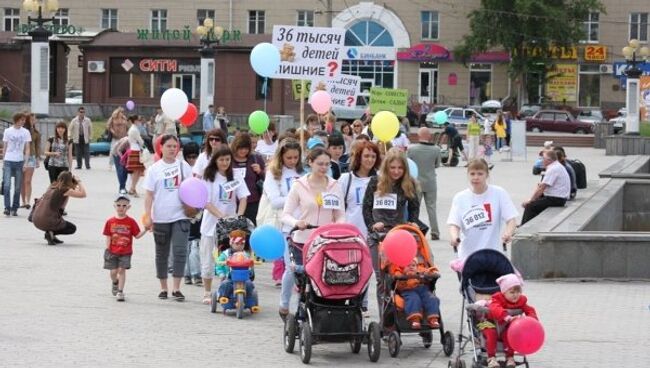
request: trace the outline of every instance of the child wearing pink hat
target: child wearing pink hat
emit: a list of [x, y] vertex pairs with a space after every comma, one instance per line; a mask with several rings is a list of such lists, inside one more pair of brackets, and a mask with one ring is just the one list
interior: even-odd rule
[[[518, 309], [522, 311], [523, 315], [538, 319], [535, 309], [527, 304], [527, 298], [522, 293], [523, 281], [519, 275], [511, 273], [500, 277], [496, 280], [501, 290], [492, 295], [488, 305], [488, 313], [487, 318], [497, 324], [501, 333], [500, 337], [503, 343], [506, 359], [506, 368], [515, 368], [516, 364], [514, 360], [514, 352], [510, 347], [507, 337], [507, 331], [510, 321], [518, 317], [509, 315], [508, 310], [513, 309]], [[500, 367], [500, 363], [496, 359], [496, 354], [497, 342], [499, 337], [496, 326], [492, 323], [487, 323], [482, 330], [483, 335], [486, 341], [486, 349], [488, 357], [488, 368], [496, 368]]]

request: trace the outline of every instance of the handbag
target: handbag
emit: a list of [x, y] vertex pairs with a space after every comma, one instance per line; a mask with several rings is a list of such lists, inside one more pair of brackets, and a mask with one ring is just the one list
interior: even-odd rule
[[[43, 166], [46, 171], [50, 170], [49, 169], [49, 164], [50, 156], [46, 156], [46, 157], [43, 162]], [[48, 141], [50, 144], [50, 150], [51, 152], [52, 148], [54, 137], [50, 137], [48, 140]]]
[[[185, 204], [181, 199], [181, 203], [183, 207], [183, 211], [185, 216], [189, 218], [193, 218], [197, 216], [201, 210]], [[184, 180], [184, 179], [182, 163], [179, 163], [179, 169], [181, 177], [181, 184]]]
[[[280, 210], [273, 209], [271, 202], [268, 197], [266, 193], [262, 191], [262, 195], [259, 202], [257, 215], [256, 220], [258, 226], [264, 225], [268, 224], [273, 226], [278, 229], [281, 229], [282, 225], [280, 218]], [[280, 183], [278, 183], [278, 187], [280, 188]]]

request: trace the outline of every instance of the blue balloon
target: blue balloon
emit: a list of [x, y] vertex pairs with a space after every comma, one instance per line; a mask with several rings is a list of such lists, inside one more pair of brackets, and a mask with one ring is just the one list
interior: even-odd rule
[[443, 111], [439, 111], [434, 114], [434, 119], [437, 124], [440, 125], [444, 124], [448, 119], [448, 115]]
[[266, 260], [275, 260], [281, 258], [284, 254], [285, 245], [286, 243], [283, 234], [277, 229], [271, 225], [267, 224], [259, 227], [252, 232], [250, 239], [250, 243], [255, 255]]
[[260, 43], [253, 48], [250, 55], [250, 62], [252, 67], [259, 76], [266, 77], [271, 77], [276, 73], [281, 61], [280, 53], [278, 48], [269, 43]]
[[418, 178], [419, 172], [418, 168], [415, 162], [409, 158], [407, 158], [409, 169], [410, 176], [416, 179]]

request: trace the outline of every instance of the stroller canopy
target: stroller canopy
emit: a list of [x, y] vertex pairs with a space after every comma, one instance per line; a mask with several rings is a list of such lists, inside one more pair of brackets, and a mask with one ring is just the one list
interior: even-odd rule
[[492, 294], [499, 291], [499, 287], [495, 280], [501, 276], [511, 273], [517, 273], [509, 259], [502, 252], [492, 249], [481, 249], [469, 255], [465, 261], [462, 273], [461, 289], [466, 291], [469, 286], [477, 293], [488, 294]]

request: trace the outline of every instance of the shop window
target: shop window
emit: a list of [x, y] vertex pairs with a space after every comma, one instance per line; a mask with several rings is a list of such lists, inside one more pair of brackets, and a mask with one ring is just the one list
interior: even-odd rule
[[205, 9], [198, 9], [197, 12], [197, 19], [198, 25], [203, 25], [203, 21], [206, 19], [210, 19], [215, 20], [215, 10]]
[[110, 97], [129, 97], [130, 83], [130, 77], [128, 73], [111, 73], [110, 80]]
[[141, 98], [151, 98], [151, 74], [139, 74], [131, 73], [131, 93], [130, 97]]
[[265, 99], [270, 100], [272, 96], [271, 91], [272, 93], [272, 79], [263, 77], [256, 75], [256, 94], [255, 99], [260, 100]]
[[590, 12], [585, 18], [583, 22], [583, 27], [585, 38], [582, 42], [593, 43], [598, 42], [599, 38], [599, 12]]
[[250, 10], [249, 13], [249, 21], [248, 34], [261, 34], [265, 33], [265, 11], [261, 10]]
[[378, 23], [373, 21], [364, 20], [356, 23], [349, 28], [346, 32], [345, 45], [348, 46], [383, 46], [387, 47], [394, 46], [394, 43], [392, 37], [387, 29], [386, 29]]
[[630, 28], [629, 33], [630, 39], [636, 39], [643, 42], [648, 42], [648, 13], [630, 13]]
[[118, 9], [101, 9], [101, 29], [118, 29]]
[[4, 31], [17, 32], [19, 27], [20, 17], [20, 9], [16, 8], [4, 8]]
[[436, 11], [421, 11], [421, 38], [424, 40], [434, 40], [438, 39], [439, 35], [439, 13]]
[[65, 8], [61, 8], [63, 9], [60, 9], [55, 13], [53, 21], [53, 25], [58, 26], [68, 25], [70, 24], [69, 13], [69, 9]]
[[579, 106], [584, 107], [596, 107], [600, 106], [600, 73], [598, 64], [590, 65], [592, 64], [586, 64], [584, 65], [580, 65], [579, 74]]
[[470, 87], [469, 94], [470, 105], [479, 105], [483, 102], [491, 98], [491, 64], [470, 64]]
[[394, 88], [394, 61], [364, 60], [343, 60], [342, 73], [352, 75], [359, 76], [362, 80], [362, 85], [367, 86], [368, 90], [372, 86], [388, 88]]
[[165, 31], [167, 28], [167, 9], [155, 9], [151, 11], [151, 31]]
[[297, 26], [301, 26], [312, 27], [314, 26], [314, 11], [300, 10], [297, 13]]
[[172, 74], [154, 74], [154, 98], [160, 98], [167, 89], [172, 88]]

